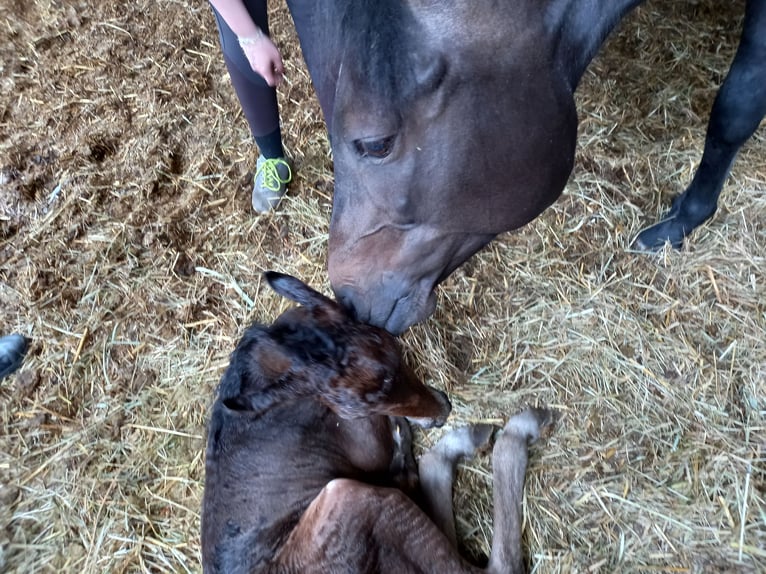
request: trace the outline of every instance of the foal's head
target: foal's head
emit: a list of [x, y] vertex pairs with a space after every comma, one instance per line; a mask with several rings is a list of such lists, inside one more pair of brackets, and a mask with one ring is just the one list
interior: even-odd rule
[[450, 404], [444, 394], [423, 384], [403, 361], [401, 348], [396, 339], [383, 329], [358, 322], [340, 305], [293, 277], [268, 271], [265, 276], [274, 291], [302, 305], [282, 314], [267, 331], [269, 337], [258, 337], [257, 351], [250, 355], [257, 363], [257, 367], [267, 378], [278, 381], [280, 386], [300, 388], [300, 394], [309, 393], [317, 397], [340, 416], [350, 418], [372, 415], [385, 415], [406, 417], [424, 426], [442, 425], [450, 412]]

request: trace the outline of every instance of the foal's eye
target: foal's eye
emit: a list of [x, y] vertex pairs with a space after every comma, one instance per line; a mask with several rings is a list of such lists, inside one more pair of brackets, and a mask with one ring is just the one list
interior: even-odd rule
[[353, 144], [357, 153], [360, 157], [369, 157], [379, 159], [385, 158], [392, 152], [395, 136], [391, 135], [383, 138], [367, 140], [358, 139], [353, 142]]

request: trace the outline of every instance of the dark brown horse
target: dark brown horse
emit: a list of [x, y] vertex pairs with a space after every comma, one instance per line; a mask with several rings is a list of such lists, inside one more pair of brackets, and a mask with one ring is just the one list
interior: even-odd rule
[[[573, 165], [577, 127], [573, 94], [586, 67], [611, 30], [641, 0], [326, 0], [322, 2], [291, 0], [291, 11], [302, 11], [298, 34], [329, 128], [335, 166], [335, 186], [329, 244], [329, 274], [336, 295], [362, 319], [397, 333], [430, 315], [434, 305], [433, 288], [496, 235], [528, 223], [560, 196]], [[748, 0], [740, 48], [713, 107], [702, 162], [689, 188], [675, 200], [665, 220], [641, 233], [637, 244], [653, 250], [668, 241], [679, 247], [685, 236], [714, 213], [723, 181], [740, 146], [755, 131], [766, 110], [766, 0]]]

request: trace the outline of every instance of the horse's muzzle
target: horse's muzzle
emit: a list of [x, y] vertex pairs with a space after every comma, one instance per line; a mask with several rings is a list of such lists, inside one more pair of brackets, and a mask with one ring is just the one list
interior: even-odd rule
[[368, 292], [352, 287], [340, 287], [335, 289], [336, 299], [343, 306], [359, 321], [383, 328], [395, 335], [399, 335], [411, 326], [428, 318], [434, 312], [436, 301], [432, 286], [420, 284], [414, 291], [401, 293], [393, 292], [385, 286], [373, 292]]

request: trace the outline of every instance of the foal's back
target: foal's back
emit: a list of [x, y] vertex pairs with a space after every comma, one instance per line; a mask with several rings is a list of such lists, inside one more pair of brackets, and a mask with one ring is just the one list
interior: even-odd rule
[[364, 482], [383, 483], [387, 481], [395, 446], [388, 417], [380, 416], [345, 421], [312, 397], [278, 405], [257, 417], [229, 410], [220, 402], [215, 405], [209, 431], [205, 493], [203, 504], [203, 532], [205, 571], [227, 573], [250, 570], [273, 560], [276, 549], [282, 545], [309, 505], [329, 482], [338, 477], [353, 478]]

